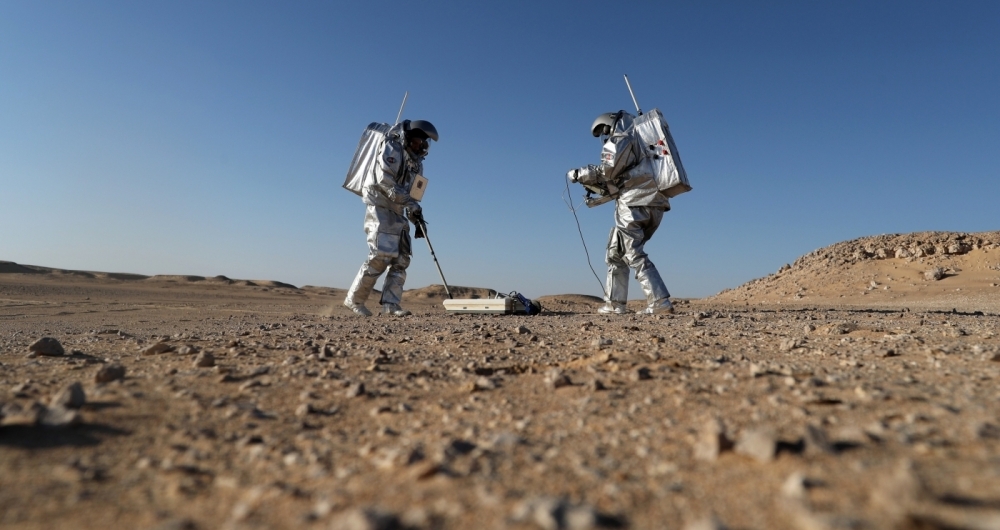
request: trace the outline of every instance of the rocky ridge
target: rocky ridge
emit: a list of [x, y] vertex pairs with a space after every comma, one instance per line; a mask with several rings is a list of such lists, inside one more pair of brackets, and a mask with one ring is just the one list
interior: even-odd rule
[[[786, 264], [770, 275], [752, 280], [738, 287], [726, 290], [704, 300], [755, 303], [786, 303], [800, 301], [804, 303], [823, 299], [828, 303], [852, 303], [851, 296], [869, 294], [877, 290], [905, 293], [927, 280], [935, 281], [960, 275], [977, 281], [971, 287], [1000, 287], [1000, 231], [974, 233], [948, 232], [926, 232], [870, 236], [834, 244], [803, 255], [790, 264]], [[881, 304], [904, 303], [889, 296], [877, 300]], [[871, 298], [861, 303], [872, 304]], [[810, 296], [810, 291], [819, 295]]]

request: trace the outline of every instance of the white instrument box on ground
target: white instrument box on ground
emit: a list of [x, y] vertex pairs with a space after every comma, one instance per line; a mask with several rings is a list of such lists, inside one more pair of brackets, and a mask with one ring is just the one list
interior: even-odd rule
[[498, 296], [494, 298], [474, 299], [445, 299], [443, 304], [447, 312], [458, 314], [526, 314], [533, 315], [541, 312], [543, 306], [537, 301], [525, 300], [531, 307], [527, 308], [517, 296]]
[[502, 298], [464, 299], [447, 299], [443, 301], [444, 306], [447, 311], [451, 313], [470, 314], [508, 314], [513, 312], [513, 299], [506, 297]]

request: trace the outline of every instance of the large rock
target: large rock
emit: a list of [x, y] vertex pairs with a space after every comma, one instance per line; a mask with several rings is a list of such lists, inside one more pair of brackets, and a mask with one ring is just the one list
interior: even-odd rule
[[50, 407], [62, 407], [70, 409], [79, 409], [86, 403], [86, 395], [80, 382], [75, 382], [61, 389], [52, 399], [50, 403]]
[[106, 383], [124, 379], [126, 372], [125, 367], [118, 363], [112, 363], [101, 367], [95, 375], [95, 382], [100, 383]]
[[63, 347], [57, 339], [50, 337], [42, 337], [29, 346], [29, 351], [44, 356], [61, 356], [65, 355], [65, 351]]
[[776, 455], [777, 445], [777, 439], [775, 433], [768, 428], [746, 430], [742, 432], [735, 446], [735, 452], [750, 457], [759, 462], [766, 463], [772, 461]]

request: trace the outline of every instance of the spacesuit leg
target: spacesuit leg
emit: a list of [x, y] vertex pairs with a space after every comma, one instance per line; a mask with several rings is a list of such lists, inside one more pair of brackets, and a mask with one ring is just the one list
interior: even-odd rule
[[366, 259], [348, 290], [344, 305], [352, 309], [355, 313], [367, 316], [372, 314], [364, 305], [379, 277], [398, 255], [399, 243], [399, 234], [385, 233], [384, 230], [393, 228], [396, 215], [392, 212], [372, 205], [366, 205], [365, 229], [369, 251]]
[[616, 313], [623, 314], [628, 295], [628, 277], [629, 267], [623, 260], [623, 248], [621, 235], [617, 226], [611, 230], [607, 247], [606, 260], [608, 268], [606, 283], [606, 304], [601, 313]]
[[406, 270], [410, 263], [411, 259], [411, 243], [408, 226], [400, 235], [398, 255], [392, 259], [389, 265], [389, 270], [386, 276], [382, 293], [381, 302], [383, 306], [388, 305], [395, 306], [398, 310], [401, 299], [406, 276]]
[[629, 237], [622, 238], [625, 244], [623, 260], [635, 271], [635, 276], [643, 290], [647, 300], [647, 312], [667, 311], [672, 308], [669, 301], [670, 294], [655, 266], [644, 251], [644, 244], [652, 237], [659, 225], [663, 214], [662, 210], [643, 207], [619, 208], [615, 219], [621, 218], [625, 226], [621, 231]]

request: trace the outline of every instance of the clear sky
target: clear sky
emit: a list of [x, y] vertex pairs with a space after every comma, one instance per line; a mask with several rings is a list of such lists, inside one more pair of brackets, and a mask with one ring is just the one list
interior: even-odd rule
[[[347, 288], [366, 254], [361, 199], [340, 188], [361, 132], [370, 121], [393, 122], [405, 91], [410, 92], [403, 118], [431, 120], [442, 135], [424, 164], [430, 182], [423, 206], [436, 252], [449, 284], [521, 291], [529, 296], [569, 293], [602, 294], [587, 262], [573, 217], [563, 200], [566, 170], [599, 160], [600, 143], [587, 130], [598, 113], [633, 108], [622, 75], [628, 74], [642, 109], [660, 108], [669, 122], [694, 190], [671, 201], [674, 207], [646, 248], [675, 297], [702, 297], [767, 274], [805, 253], [836, 242], [868, 235], [929, 230], [980, 231], [1000, 229], [1000, 1], [676, 2], [497, 2], [53, 1], [0, 0], [0, 259], [59, 268], [156, 274], [215, 275]], [[604, 280], [603, 255], [614, 207], [606, 205], [578, 212], [594, 268]], [[424, 241], [416, 240], [407, 289], [440, 282]], [[578, 205], [583, 191], [575, 185], [571, 195]], [[633, 281], [631, 298], [642, 296]]]

